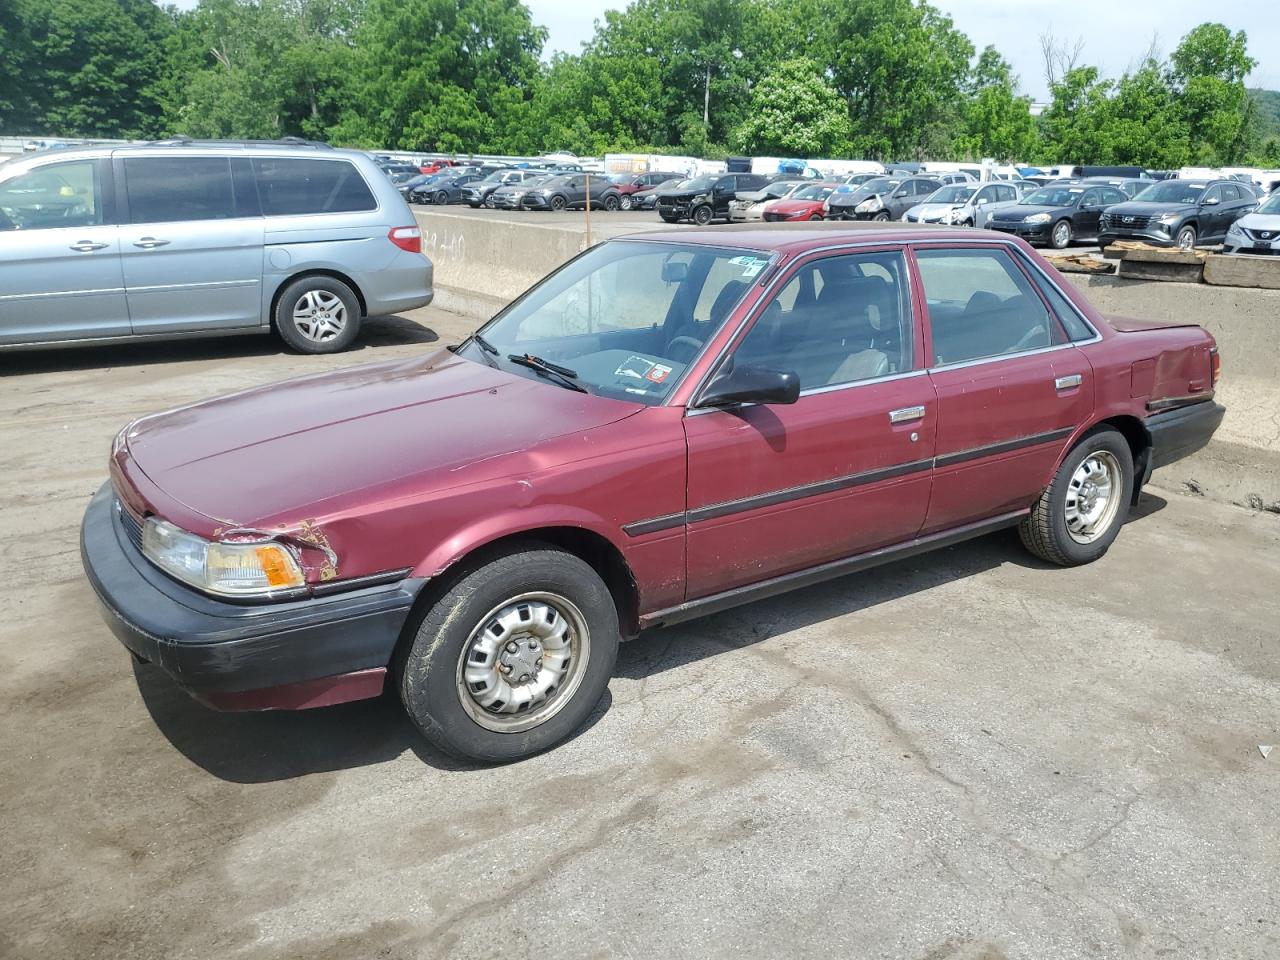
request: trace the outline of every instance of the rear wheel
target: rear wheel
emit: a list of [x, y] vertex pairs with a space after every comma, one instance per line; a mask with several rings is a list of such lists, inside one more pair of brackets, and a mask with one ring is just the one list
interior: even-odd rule
[[1193, 250], [1197, 241], [1197, 233], [1196, 228], [1192, 225], [1186, 225], [1179, 230], [1176, 235], [1175, 243], [1178, 248], [1184, 250]]
[[1063, 566], [1072, 566], [1091, 562], [1105, 554], [1127, 518], [1133, 493], [1134, 470], [1131, 450], [1125, 438], [1115, 430], [1103, 428], [1089, 434], [1067, 455], [1053, 479], [1018, 529], [1024, 546], [1041, 559]]
[[618, 210], [620, 206], [620, 202], [618, 197], [613, 195], [607, 195], [603, 200], [603, 206], [606, 211], [613, 212]]
[[505, 762], [527, 757], [554, 746], [578, 729], [603, 697], [615, 663], [619, 636], [617, 613], [609, 590], [595, 571], [578, 557], [537, 543], [515, 546], [462, 578], [426, 612], [397, 663], [400, 695], [410, 717], [429, 741], [449, 753], [488, 762]]
[[312, 276], [297, 279], [284, 288], [277, 302], [274, 319], [277, 332], [289, 347], [302, 353], [319, 354], [339, 352], [349, 347], [357, 335], [361, 320], [360, 303], [348, 284], [328, 276]]
[[692, 214], [692, 219], [695, 224], [702, 226], [709, 224], [713, 216], [713, 211], [711, 207], [703, 205], [696, 208]]
[[1050, 235], [1050, 240], [1051, 246], [1055, 249], [1063, 249], [1070, 245], [1072, 238], [1072, 228], [1070, 222], [1066, 220], [1062, 220], [1053, 226]]

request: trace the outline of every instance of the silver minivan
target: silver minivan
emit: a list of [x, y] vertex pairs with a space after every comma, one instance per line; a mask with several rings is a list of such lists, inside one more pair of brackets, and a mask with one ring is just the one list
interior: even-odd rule
[[310, 353], [334, 353], [353, 343], [362, 318], [426, 306], [433, 297], [433, 264], [421, 253], [421, 232], [404, 199], [367, 154], [315, 144], [174, 141], [146, 145], [88, 147], [37, 153], [0, 166], [0, 350], [132, 339], [275, 331], [294, 349]]

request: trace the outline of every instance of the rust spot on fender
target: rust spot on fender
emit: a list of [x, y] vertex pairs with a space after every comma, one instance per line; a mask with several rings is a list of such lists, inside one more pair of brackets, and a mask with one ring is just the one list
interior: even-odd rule
[[319, 578], [322, 582], [337, 578], [337, 571], [334, 561], [335, 554], [324, 531], [316, 526], [314, 519], [308, 519], [301, 522], [295, 535], [296, 539], [320, 550], [324, 555], [324, 561], [320, 568]]

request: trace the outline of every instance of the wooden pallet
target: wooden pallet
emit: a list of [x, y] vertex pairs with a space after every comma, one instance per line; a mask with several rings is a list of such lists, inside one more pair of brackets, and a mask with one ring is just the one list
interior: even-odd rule
[[1088, 254], [1051, 255], [1046, 253], [1045, 259], [1061, 272], [1070, 273], [1101, 274], [1110, 274], [1115, 272], [1115, 265], [1107, 261], [1098, 259]]

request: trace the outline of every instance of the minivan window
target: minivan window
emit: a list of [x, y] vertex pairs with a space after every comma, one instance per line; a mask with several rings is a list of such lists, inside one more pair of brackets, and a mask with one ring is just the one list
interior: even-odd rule
[[264, 216], [274, 216], [371, 211], [378, 207], [370, 189], [354, 165], [345, 160], [275, 157], [254, 158], [254, 164]]
[[0, 231], [45, 229], [102, 225], [103, 221], [98, 161], [82, 160], [42, 166], [0, 183]]
[[150, 223], [228, 219], [237, 217], [229, 158], [175, 156], [148, 158], [127, 158], [123, 160], [131, 223]]

